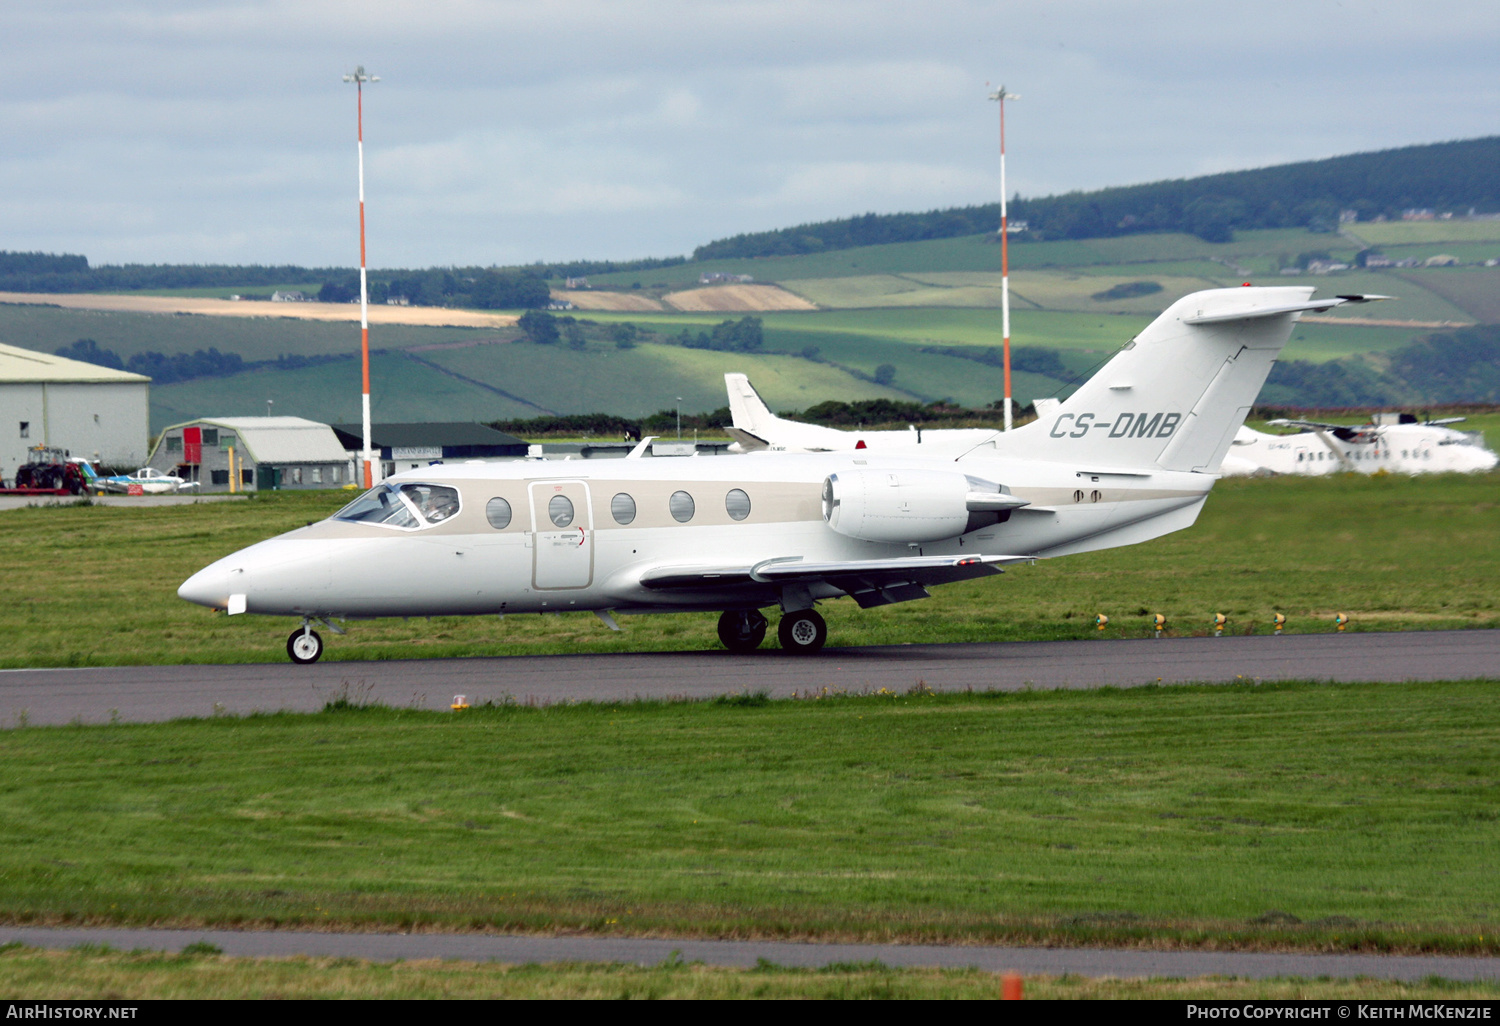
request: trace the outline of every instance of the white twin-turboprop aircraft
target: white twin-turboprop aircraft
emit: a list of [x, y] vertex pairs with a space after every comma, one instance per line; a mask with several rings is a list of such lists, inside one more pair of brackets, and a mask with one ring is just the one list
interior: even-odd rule
[[766, 607], [780, 607], [779, 638], [784, 650], [809, 654], [823, 647], [827, 632], [816, 602], [849, 595], [862, 609], [925, 597], [929, 586], [999, 573], [1002, 565], [1142, 542], [1193, 524], [1223, 458], [1300, 314], [1364, 300], [1363, 295], [1311, 300], [1311, 287], [1212, 289], [1177, 300], [1069, 398], [1026, 427], [988, 434], [960, 453], [851, 451], [816, 453], [758, 452], [718, 458], [448, 464], [398, 473], [329, 518], [221, 558], [182, 584], [180, 598], [221, 610], [303, 618], [286, 643], [293, 662], [311, 663], [324, 651], [313, 623], [356, 618], [592, 611], [612, 627], [612, 614], [719, 610], [719, 637], [731, 651], [753, 651], [767, 633]]

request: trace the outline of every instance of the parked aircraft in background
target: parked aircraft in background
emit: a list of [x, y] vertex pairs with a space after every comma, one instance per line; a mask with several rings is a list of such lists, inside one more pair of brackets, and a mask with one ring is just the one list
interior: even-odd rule
[[1386, 472], [1407, 474], [1453, 472], [1486, 472], [1496, 467], [1500, 457], [1484, 446], [1482, 434], [1459, 431], [1446, 426], [1466, 419], [1459, 417], [1420, 422], [1411, 414], [1376, 414], [1372, 422], [1358, 427], [1303, 420], [1277, 419], [1268, 424], [1302, 429], [1295, 434], [1271, 435], [1242, 426], [1222, 464], [1222, 476], [1242, 476], [1262, 473], [1320, 475], [1348, 471], [1366, 473]]
[[722, 458], [448, 464], [399, 472], [326, 520], [252, 546], [210, 564], [179, 587], [180, 598], [229, 612], [302, 617], [286, 646], [299, 664], [318, 660], [325, 646], [313, 623], [368, 617], [593, 611], [613, 627], [612, 614], [720, 610], [719, 637], [734, 652], [756, 649], [767, 632], [766, 607], [780, 608], [779, 641], [788, 652], [817, 652], [828, 634], [815, 603], [848, 595], [864, 608], [927, 597], [930, 586], [999, 573], [1004, 565], [1142, 542], [1193, 524], [1217, 476], [1218, 466], [1301, 313], [1364, 300], [1357, 295], [1312, 301], [1310, 286], [1205, 290], [1176, 301], [1069, 398], [1026, 426], [989, 436], [962, 454], [927, 455], [916, 447], [898, 452], [752, 453]]
[[100, 478], [94, 482], [94, 487], [110, 492], [128, 494], [163, 494], [194, 490], [199, 487], [199, 483], [188, 481], [175, 475], [169, 475], [150, 467], [141, 468], [129, 475], [117, 475]]
[[954, 456], [990, 439], [996, 432], [993, 428], [922, 430], [914, 425], [908, 430], [852, 431], [802, 423], [775, 416], [743, 373], [725, 373], [725, 381], [733, 425], [726, 429], [742, 451], [826, 452], [870, 449], [884, 453], [897, 451], [932, 456], [951, 451]]

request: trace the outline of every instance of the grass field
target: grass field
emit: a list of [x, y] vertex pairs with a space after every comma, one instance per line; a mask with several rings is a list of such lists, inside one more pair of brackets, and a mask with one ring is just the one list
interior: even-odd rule
[[[1500, 626], [1500, 532], [1496, 531], [1496, 476], [1234, 479], [1218, 483], [1197, 526], [1150, 543], [1016, 567], [998, 579], [943, 586], [927, 600], [862, 611], [846, 600], [824, 604], [832, 645], [1092, 638], [1095, 613], [1112, 617], [1107, 637], [1148, 636], [1150, 615], [1162, 611], [1177, 634], [1203, 633], [1215, 611], [1231, 617], [1231, 631], [1268, 631], [1272, 612], [1287, 614], [1292, 632], [1329, 631], [1336, 611], [1349, 614], [1355, 630]], [[329, 514], [346, 502], [347, 492], [263, 494], [249, 501], [144, 509], [109, 506], [25, 508], [0, 513], [0, 561], [7, 569], [8, 600], [0, 610], [0, 667], [283, 661], [282, 641], [293, 620], [218, 616], [176, 598], [176, 587], [199, 568], [240, 548]], [[343, 660], [547, 652], [717, 649], [714, 614], [631, 617], [622, 633], [607, 631], [589, 614], [555, 616], [362, 621], [330, 646], [326, 659]], [[4, 722], [12, 722], [17, 710], [0, 710]]]
[[[876, 963], [801, 970], [763, 964], [753, 969], [725, 969], [669, 961], [654, 967], [593, 964], [511, 965], [449, 961], [378, 963], [342, 958], [246, 959], [206, 953], [171, 954], [81, 949], [59, 952], [0, 947], [0, 991], [35, 999], [304, 999], [308, 998], [455, 999], [993, 999], [1001, 995], [1001, 975], [977, 970], [894, 969]], [[1500, 993], [1493, 984], [1429, 980], [1413, 984], [1373, 980], [1119, 979], [1043, 975], [1024, 978], [1024, 995], [1030, 999], [1404, 1000], [1482, 1000]]]
[[1500, 897], [1494, 878], [1500, 681], [1390, 685], [1293, 684], [815, 698], [481, 707], [458, 714], [352, 706], [325, 712], [90, 727], [30, 728], [0, 732], [0, 818], [9, 841], [0, 851], [0, 918], [14, 922], [587, 932], [630, 934], [1497, 953]]
[[1371, 245], [1385, 246], [1439, 242], [1500, 242], [1500, 220], [1435, 220], [1424, 222], [1363, 222], [1347, 227], [1350, 232]]

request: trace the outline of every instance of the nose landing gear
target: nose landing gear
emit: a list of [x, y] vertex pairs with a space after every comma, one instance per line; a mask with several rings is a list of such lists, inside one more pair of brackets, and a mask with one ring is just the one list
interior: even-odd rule
[[312, 664], [319, 659], [323, 651], [324, 646], [321, 636], [305, 624], [290, 635], [287, 642], [287, 652], [293, 662], [302, 665]]
[[336, 634], [342, 635], [347, 632], [326, 618], [304, 618], [302, 625], [289, 636], [286, 647], [289, 656], [294, 663], [305, 665], [317, 662], [323, 653], [324, 643], [319, 633], [311, 629], [311, 625], [314, 620]]

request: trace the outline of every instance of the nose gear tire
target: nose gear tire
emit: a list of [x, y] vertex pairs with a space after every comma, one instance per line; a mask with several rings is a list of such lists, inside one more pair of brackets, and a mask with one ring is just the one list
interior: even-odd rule
[[320, 636], [317, 632], [299, 628], [290, 635], [287, 642], [287, 653], [294, 663], [305, 665], [315, 663], [321, 656], [324, 646]]

